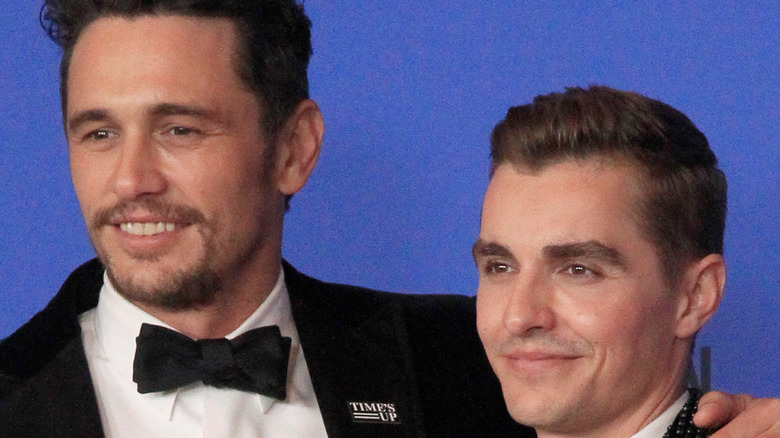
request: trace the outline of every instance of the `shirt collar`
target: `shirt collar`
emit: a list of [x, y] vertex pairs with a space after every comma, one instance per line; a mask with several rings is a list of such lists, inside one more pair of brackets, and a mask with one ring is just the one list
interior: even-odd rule
[[671, 406], [660, 415], [630, 438], [655, 438], [664, 436], [668, 428], [674, 421], [679, 412], [683, 408], [688, 397], [688, 393], [686, 390]]
[[[135, 340], [143, 323], [158, 325], [174, 330], [173, 328], [137, 307], [118, 293], [105, 273], [104, 280], [95, 314], [95, 331], [99, 347], [98, 358], [106, 361], [122, 376], [126, 377], [127, 381], [135, 385], [132, 380], [135, 349]], [[284, 271], [280, 268], [280, 273], [274, 288], [262, 304], [237, 328], [225, 337], [232, 339], [250, 330], [264, 326], [273, 325], [279, 326], [282, 335], [292, 339], [288, 369], [291, 371], [299, 353], [299, 339], [292, 316], [290, 301], [284, 278]], [[159, 412], [164, 412], [170, 418], [176, 405], [177, 397], [182, 388], [176, 390], [156, 393], [142, 394], [149, 402], [158, 405]], [[265, 414], [271, 409], [276, 400], [272, 397], [259, 394], [252, 394], [257, 396], [261, 411]]]

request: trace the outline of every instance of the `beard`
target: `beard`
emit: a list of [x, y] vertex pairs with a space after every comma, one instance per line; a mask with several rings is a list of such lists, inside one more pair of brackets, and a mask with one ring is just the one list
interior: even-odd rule
[[[208, 226], [202, 214], [194, 208], [174, 205], [158, 199], [151, 199], [137, 202], [120, 202], [116, 206], [98, 211], [89, 227], [89, 237], [94, 249], [105, 268], [107, 275], [115, 289], [120, 295], [132, 302], [170, 311], [181, 311], [196, 308], [213, 303], [218, 293], [222, 288], [222, 279], [216, 268], [210, 262], [210, 255], [215, 253], [214, 245], [208, 237]], [[165, 270], [157, 273], [153, 281], [144, 280], [133, 275], [132, 269], [119, 267], [107, 249], [99, 243], [98, 235], [104, 227], [112, 226], [112, 219], [134, 209], [141, 209], [175, 222], [198, 230], [204, 243], [202, 255], [187, 267]], [[137, 254], [132, 257], [139, 262], [156, 263], [162, 256], [153, 254]]]
[[222, 282], [219, 274], [204, 261], [200, 261], [194, 267], [164, 274], [164, 278], [159, 278], [154, 286], [144, 284], [134, 279], [129, 275], [122, 275], [113, 266], [109, 256], [99, 257], [105, 266], [107, 275], [115, 289], [119, 294], [133, 303], [142, 304], [171, 311], [180, 311], [192, 309], [213, 303], [218, 293], [222, 288]]

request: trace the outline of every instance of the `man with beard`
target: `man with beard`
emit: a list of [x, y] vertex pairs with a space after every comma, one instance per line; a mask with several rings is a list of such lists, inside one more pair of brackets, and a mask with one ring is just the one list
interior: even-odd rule
[[61, 95], [73, 184], [98, 258], [75, 270], [48, 307], [0, 345], [0, 436], [221, 437], [512, 436], [530, 433], [509, 419], [474, 330], [473, 301], [465, 297], [395, 295], [324, 283], [302, 275], [281, 259], [282, 223], [291, 196], [304, 185], [317, 160], [324, 128], [320, 110], [308, 97], [307, 66], [311, 52], [310, 21], [293, 0], [90, 1], [49, 0], [42, 16], [52, 38], [62, 46]]

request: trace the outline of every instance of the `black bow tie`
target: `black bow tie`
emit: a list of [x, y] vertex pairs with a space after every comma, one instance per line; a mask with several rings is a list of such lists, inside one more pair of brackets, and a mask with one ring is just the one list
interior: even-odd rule
[[282, 337], [278, 326], [269, 326], [251, 330], [233, 339], [207, 339], [195, 341], [184, 335], [160, 326], [142, 324], [140, 333], [136, 340], [137, 345], [134, 363], [133, 381], [137, 383], [139, 393], [158, 392], [177, 388], [198, 381], [214, 387], [228, 387], [244, 391], [261, 393], [282, 400], [286, 398], [286, 381], [291, 338]]

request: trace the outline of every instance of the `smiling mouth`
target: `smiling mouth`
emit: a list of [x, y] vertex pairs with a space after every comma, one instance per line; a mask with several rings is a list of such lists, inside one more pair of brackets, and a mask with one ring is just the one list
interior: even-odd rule
[[546, 353], [536, 352], [534, 353], [528, 353], [512, 354], [503, 356], [504, 364], [515, 372], [527, 377], [537, 377], [555, 375], [567, 369], [573, 364], [577, 362], [578, 356], [567, 354]]
[[510, 354], [506, 357], [511, 360], [532, 362], [539, 361], [566, 360], [574, 359], [578, 356], [571, 354], [544, 352], [525, 352], [521, 353], [516, 353]]
[[176, 228], [176, 224], [171, 222], [122, 222], [119, 227], [122, 231], [132, 235], [145, 236], [150, 236], [167, 232], [173, 232]]

